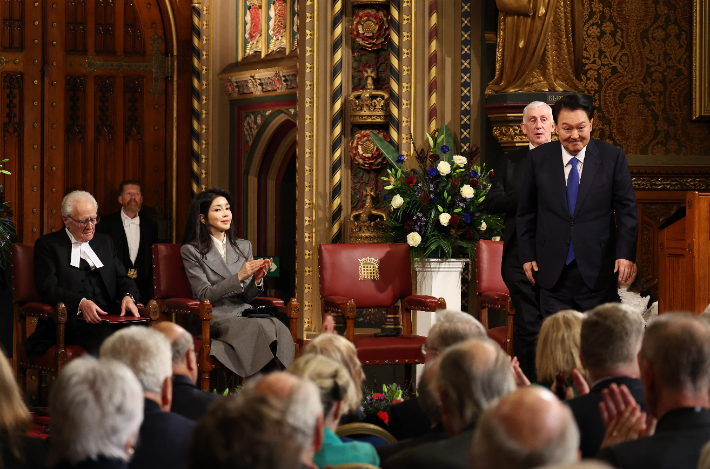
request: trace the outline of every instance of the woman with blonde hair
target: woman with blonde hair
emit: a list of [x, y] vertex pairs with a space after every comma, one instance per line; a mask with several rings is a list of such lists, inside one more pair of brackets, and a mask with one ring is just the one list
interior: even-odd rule
[[569, 387], [573, 384], [573, 370], [578, 370], [586, 380], [586, 377], [579, 356], [581, 337], [581, 327], [584, 314], [573, 310], [562, 310], [544, 320], [539, 335], [536, 352], [537, 383], [551, 389], [555, 384], [557, 376], [561, 374], [564, 379], [564, 384]]
[[344, 442], [334, 433], [338, 426], [341, 416], [355, 409], [359, 404], [354, 383], [347, 369], [339, 363], [322, 355], [308, 354], [297, 359], [287, 370], [292, 374], [311, 381], [318, 387], [323, 410], [323, 415], [325, 427], [322, 448], [314, 455], [313, 463], [322, 469], [328, 466], [334, 466], [350, 463], [364, 463], [379, 466], [380, 461], [375, 449], [371, 444], [358, 441]]
[[26, 433], [33, 422], [29, 411], [23, 400], [19, 389], [14, 378], [11, 366], [2, 351], [0, 349], [0, 468], [24, 467], [23, 468], [45, 467], [44, 462], [48, 447], [43, 439], [26, 437]]
[[353, 343], [341, 336], [333, 333], [325, 333], [308, 342], [302, 351], [302, 355], [314, 354], [318, 355], [322, 355], [339, 363], [347, 369], [354, 383], [357, 400], [359, 403], [362, 398], [362, 386], [365, 376], [362, 366], [357, 356], [357, 351]]

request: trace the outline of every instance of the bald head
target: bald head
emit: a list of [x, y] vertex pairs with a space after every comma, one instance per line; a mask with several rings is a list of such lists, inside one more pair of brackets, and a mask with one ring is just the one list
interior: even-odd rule
[[474, 437], [471, 454], [471, 460], [474, 468], [497, 469], [525, 469], [550, 464], [572, 463], [578, 457], [579, 432], [571, 411], [552, 393], [543, 387], [530, 386], [517, 390], [500, 400], [498, 404], [486, 411], [479, 421]]
[[479, 416], [491, 403], [514, 390], [515, 386], [513, 375], [510, 369], [508, 356], [504, 353], [498, 344], [487, 338], [480, 338], [467, 341], [448, 348], [441, 356], [436, 380], [441, 404], [442, 422], [450, 435], [456, 435], [466, 427], [476, 422]]
[[179, 375], [186, 376], [191, 379], [193, 383], [197, 383], [198, 372], [196, 354], [194, 347], [194, 341], [192, 335], [179, 325], [168, 321], [161, 321], [151, 327], [166, 336], [171, 345], [173, 375]]
[[293, 429], [295, 437], [303, 450], [302, 460], [306, 463], [310, 463], [314, 454], [320, 449], [323, 420], [323, 410], [320, 398], [320, 392], [314, 383], [285, 372], [275, 372], [260, 378], [253, 379], [247, 383], [247, 390], [256, 394], [270, 397], [285, 404], [285, 419]]

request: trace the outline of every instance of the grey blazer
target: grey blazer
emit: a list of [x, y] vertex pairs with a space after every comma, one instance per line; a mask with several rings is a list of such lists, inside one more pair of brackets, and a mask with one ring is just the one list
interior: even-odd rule
[[239, 283], [238, 273], [244, 265], [252, 256], [251, 242], [238, 238], [237, 243], [244, 256], [240, 255], [231, 243], [226, 243], [227, 261], [224, 261], [217, 248], [213, 246], [204, 259], [192, 245], [182, 245], [181, 250], [183, 262], [195, 299], [201, 300], [208, 299], [213, 306], [213, 320], [218, 321], [225, 315], [234, 315], [241, 316], [241, 311], [250, 307], [248, 303], [258, 296], [263, 289], [256, 286], [253, 276], [243, 282], [244, 287]]
[[210, 323], [211, 345], [211, 354], [223, 364], [238, 375], [246, 377], [257, 373], [275, 357], [286, 367], [294, 361], [295, 347], [289, 329], [276, 318], [249, 318], [241, 317], [242, 311], [250, 307], [249, 303], [264, 289], [256, 286], [253, 276], [240, 283], [237, 274], [252, 254], [251, 242], [238, 238], [237, 245], [244, 255], [240, 254], [231, 244], [227, 243], [226, 263], [214, 245], [204, 259], [192, 245], [182, 245], [181, 252], [184, 266], [193, 291], [194, 298], [200, 300], [208, 299], [213, 304], [213, 318]]

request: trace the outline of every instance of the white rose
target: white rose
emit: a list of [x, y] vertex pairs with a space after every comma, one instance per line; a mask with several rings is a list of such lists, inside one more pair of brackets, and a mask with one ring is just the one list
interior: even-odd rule
[[407, 235], [407, 243], [412, 247], [416, 247], [420, 244], [422, 239], [418, 232], [412, 232]]
[[392, 208], [396, 209], [397, 208], [401, 207], [401, 206], [403, 203], [403, 198], [398, 194], [396, 194], [392, 199], [391, 204]]
[[451, 216], [449, 213], [442, 213], [439, 217], [439, 222], [444, 226], [448, 226]]
[[499, 241], [501, 240], [500, 236], [494, 236], [496, 237], [492, 237], [491, 240], [494, 241]]
[[437, 169], [440, 175], [444, 176], [449, 174], [451, 171], [451, 167], [449, 163], [441, 160], [437, 166]]
[[484, 222], [482, 222], [479, 228], [481, 231], [485, 231], [487, 227], [487, 224]]
[[454, 155], [453, 157], [453, 161], [457, 166], [462, 167], [466, 165], [467, 163], [467, 158], [463, 156], [459, 155]]
[[461, 196], [467, 199], [469, 199], [473, 197], [475, 193], [473, 187], [467, 184], [465, 184], [461, 187], [460, 192]]

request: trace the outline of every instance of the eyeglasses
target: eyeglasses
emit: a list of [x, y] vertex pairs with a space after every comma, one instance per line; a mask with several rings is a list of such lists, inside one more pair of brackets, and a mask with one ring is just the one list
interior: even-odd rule
[[421, 352], [423, 355], [427, 355], [427, 353], [432, 353], [434, 354], [438, 352], [438, 349], [433, 347], [429, 347], [425, 344], [422, 344], [421, 347]]
[[81, 220], [77, 220], [67, 215], [67, 219], [68, 218], [75, 222], [78, 226], [83, 227], [81, 228], [86, 227], [90, 222], [94, 225], [98, 224], [100, 221], [100, 216], [98, 216]]

